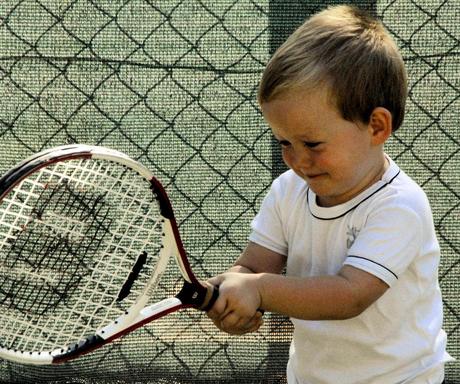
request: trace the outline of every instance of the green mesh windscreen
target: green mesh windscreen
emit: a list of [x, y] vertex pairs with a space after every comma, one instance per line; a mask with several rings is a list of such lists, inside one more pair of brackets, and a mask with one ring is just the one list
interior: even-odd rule
[[[271, 182], [284, 168], [256, 102], [257, 85], [265, 64], [275, 49], [309, 15], [338, 1], [164, 0], [1, 0], [0, 8], [0, 173], [32, 153], [49, 147], [74, 142], [102, 145], [123, 151], [149, 167], [166, 186], [173, 202], [183, 239], [195, 272], [203, 279], [227, 269], [245, 245], [250, 222]], [[460, 310], [459, 305], [460, 277], [460, 124], [459, 117], [460, 91], [459, 0], [405, 0], [357, 1], [351, 2], [381, 17], [401, 49], [410, 76], [410, 92], [405, 123], [385, 149], [425, 190], [430, 198], [442, 251], [440, 275], [445, 307], [445, 329], [449, 336], [449, 352], [460, 360]], [[50, 367], [32, 367], [0, 361], [0, 383], [284, 383], [291, 328], [289, 321], [283, 317], [266, 314], [266, 323], [259, 332], [242, 337], [231, 337], [217, 330], [203, 313], [189, 310], [161, 319], [96, 352], [71, 363]], [[460, 365], [460, 361], [447, 365], [447, 382], [460, 382]]]

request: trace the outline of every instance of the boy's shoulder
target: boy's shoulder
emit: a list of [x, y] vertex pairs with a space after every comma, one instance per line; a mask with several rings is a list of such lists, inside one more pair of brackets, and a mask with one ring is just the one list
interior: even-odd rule
[[272, 190], [278, 191], [280, 193], [284, 196], [294, 194], [299, 194], [305, 193], [308, 189], [308, 185], [305, 180], [304, 180], [293, 171], [294, 170], [289, 169], [280, 175], [273, 181], [272, 186]]
[[308, 184], [293, 171], [289, 169], [273, 180], [267, 197], [283, 210], [291, 211], [299, 204], [305, 204], [308, 199]]
[[353, 207], [354, 217], [369, 218], [369, 217], [380, 218], [389, 222], [396, 224], [404, 222], [410, 222], [416, 225], [431, 226], [433, 218], [431, 208], [427, 196], [421, 186], [419, 185], [394, 162], [390, 159], [390, 168], [385, 174], [381, 181], [371, 188], [368, 195], [364, 195]]
[[400, 168], [393, 160], [389, 159], [392, 172], [388, 172], [389, 178], [382, 180], [386, 182], [385, 188], [382, 189], [382, 197], [390, 200], [401, 205], [403, 205], [413, 209], [416, 211], [429, 205], [427, 197], [424, 191], [420, 185]]

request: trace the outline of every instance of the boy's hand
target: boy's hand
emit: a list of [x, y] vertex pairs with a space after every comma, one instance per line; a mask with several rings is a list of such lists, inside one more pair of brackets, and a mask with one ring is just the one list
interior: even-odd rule
[[251, 274], [229, 272], [217, 276], [207, 281], [212, 284], [219, 287], [219, 296], [213, 307], [207, 313], [217, 327], [222, 330], [230, 334], [240, 335], [258, 330], [263, 323], [262, 314], [259, 310], [261, 303], [261, 299], [259, 290], [257, 286], [257, 275]]

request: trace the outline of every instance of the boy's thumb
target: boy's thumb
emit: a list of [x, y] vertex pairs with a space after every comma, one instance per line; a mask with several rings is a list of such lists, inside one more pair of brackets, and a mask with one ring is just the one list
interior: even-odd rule
[[207, 280], [207, 282], [216, 287], [218, 287], [221, 283], [223, 280], [222, 274], [217, 276], [213, 277]]

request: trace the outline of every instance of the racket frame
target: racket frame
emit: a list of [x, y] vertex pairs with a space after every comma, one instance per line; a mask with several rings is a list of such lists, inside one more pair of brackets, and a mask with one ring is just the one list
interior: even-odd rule
[[[103, 147], [77, 144], [72, 144], [53, 148], [43, 151], [30, 157], [9, 170], [0, 180], [0, 203], [12, 189], [28, 176], [40, 169], [55, 163], [75, 159], [85, 159], [108, 160], [125, 166], [135, 171], [151, 183], [151, 188], [157, 197], [163, 222], [164, 238], [157, 265], [142, 293], [131, 307], [127, 309], [125, 313], [110, 323], [83, 339], [65, 347], [43, 352], [14, 351], [0, 346], [0, 357], [21, 363], [37, 365], [48, 364], [58, 364], [78, 357], [102, 346], [142, 326], [151, 321], [183, 308], [195, 308], [203, 310], [209, 309], [218, 297], [218, 289], [206, 283], [200, 282], [195, 276], [192, 270], [183, 245], [171, 203], [163, 186], [146, 167], [121, 152]], [[152, 305], [146, 306], [157, 283], [166, 269], [171, 255], [174, 255], [184, 281], [183, 287], [175, 297], [170, 297]]]

